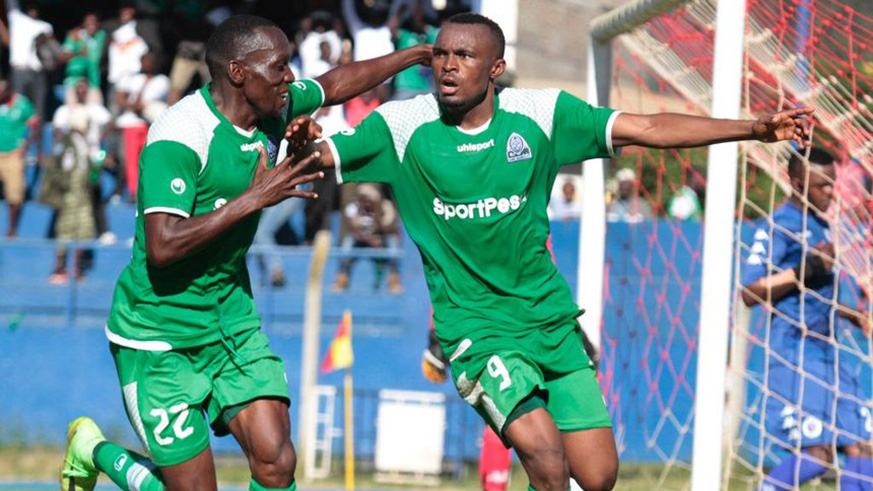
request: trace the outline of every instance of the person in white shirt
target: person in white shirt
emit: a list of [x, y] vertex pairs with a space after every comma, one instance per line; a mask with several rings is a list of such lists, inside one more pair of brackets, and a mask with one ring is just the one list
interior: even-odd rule
[[353, 56], [355, 61], [361, 61], [385, 55], [394, 51], [394, 47], [390, 29], [387, 23], [387, 17], [382, 23], [367, 23], [362, 20], [355, 8], [353, 0], [342, 0], [342, 13], [354, 43], [354, 49]]
[[15, 0], [7, 0], [9, 28], [9, 41], [10, 47], [9, 60], [12, 71], [12, 85], [15, 92], [24, 95], [32, 101], [37, 115], [42, 121], [44, 117], [45, 101], [48, 89], [48, 81], [43, 63], [37, 53], [37, 49], [40, 44], [48, 41], [53, 35], [52, 26], [39, 18], [39, 11], [34, 1], [28, 1], [25, 7], [25, 11], [20, 10]]
[[98, 159], [101, 149], [100, 144], [107, 126], [111, 121], [111, 116], [108, 110], [101, 104], [88, 100], [89, 86], [87, 79], [83, 78], [78, 80], [74, 86], [74, 96], [76, 100], [75, 104], [63, 104], [56, 110], [51, 124], [55, 130], [57, 139], [62, 135], [66, 134], [75, 129], [84, 135], [88, 145], [88, 154], [92, 160]]
[[134, 197], [136, 194], [138, 178], [138, 162], [141, 151], [145, 144], [149, 125], [167, 107], [166, 102], [170, 92], [171, 84], [168, 76], [158, 73], [154, 55], [147, 53], [141, 59], [142, 72], [124, 78], [116, 88], [116, 103], [122, 112], [114, 124], [121, 130], [124, 148], [124, 160], [125, 178], [129, 196]]
[[[305, 34], [299, 44], [299, 53], [301, 68], [304, 74], [316, 71], [311, 68], [328, 62], [332, 66], [338, 63], [342, 50], [342, 40], [333, 28], [333, 18], [329, 13], [322, 11], [316, 11], [302, 22], [302, 28]], [[330, 47], [330, 56], [329, 60], [324, 60], [322, 44], [327, 42]]]
[[108, 52], [108, 73], [107, 77], [109, 84], [108, 98], [113, 115], [117, 113], [118, 108], [116, 104], [118, 100], [114, 94], [118, 85], [126, 78], [140, 73], [142, 69], [141, 59], [149, 50], [148, 43], [137, 33], [136, 26], [137, 22], [135, 18], [136, 12], [135, 8], [128, 6], [120, 8], [119, 20], [122, 25], [113, 31], [110, 37]]
[[561, 196], [555, 198], [550, 201], [547, 212], [550, 220], [569, 220], [578, 219], [581, 215], [581, 202], [576, 199], [576, 190], [575, 186], [571, 180], [567, 179], [563, 183]]

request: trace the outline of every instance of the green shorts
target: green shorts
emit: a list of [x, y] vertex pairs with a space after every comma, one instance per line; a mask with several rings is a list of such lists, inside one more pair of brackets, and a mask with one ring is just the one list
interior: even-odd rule
[[611, 426], [611, 421], [596, 379], [593, 365], [585, 352], [578, 324], [574, 320], [573, 324], [549, 330], [532, 330], [517, 336], [492, 336], [472, 342], [462, 341], [450, 357], [451, 370], [458, 392], [502, 438], [509, 418], [518, 405], [532, 394], [541, 398], [560, 431], [568, 432]]
[[229, 434], [228, 423], [248, 403], [261, 398], [276, 398], [289, 400], [289, 390], [283, 361], [269, 347], [267, 337], [259, 330], [252, 330], [225, 341], [233, 346], [234, 354], [221, 342], [191, 348], [166, 351], [145, 351], [109, 344], [114, 358], [128, 416], [141, 441], [158, 466], [169, 466], [187, 461], [199, 454], [209, 445], [207, 418], [217, 437]]

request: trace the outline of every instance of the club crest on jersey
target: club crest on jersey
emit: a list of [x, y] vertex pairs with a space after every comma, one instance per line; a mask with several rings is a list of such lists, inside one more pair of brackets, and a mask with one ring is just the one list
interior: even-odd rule
[[506, 152], [507, 160], [510, 163], [532, 158], [532, 152], [528, 144], [524, 138], [517, 133], [513, 132], [507, 140], [507, 148]]

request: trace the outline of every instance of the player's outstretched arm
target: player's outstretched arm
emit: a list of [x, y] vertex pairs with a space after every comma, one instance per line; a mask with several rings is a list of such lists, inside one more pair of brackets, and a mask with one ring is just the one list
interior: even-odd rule
[[213, 212], [186, 218], [166, 213], [152, 213], [145, 216], [146, 253], [150, 264], [157, 267], [166, 267], [190, 255], [223, 235], [228, 229], [253, 213], [291, 197], [314, 199], [318, 197], [315, 193], [297, 190], [297, 186], [323, 178], [323, 172], [306, 173], [306, 169], [321, 156], [317, 151], [299, 159], [292, 155], [288, 157], [271, 169], [267, 169], [267, 157], [263, 149], [259, 147], [259, 162], [254, 179], [248, 189], [239, 196]]
[[647, 115], [621, 113], [615, 120], [612, 133], [612, 142], [615, 147], [634, 145], [655, 148], [682, 148], [703, 146], [731, 141], [754, 140], [769, 142], [792, 140], [804, 147], [810, 138], [809, 116], [815, 109], [804, 107], [762, 116], [755, 120], [728, 120], [671, 113]]
[[432, 46], [428, 44], [421, 44], [407, 49], [399, 50], [387, 55], [368, 60], [341, 65], [316, 78], [324, 90], [325, 98], [324, 105], [328, 106], [342, 103], [366, 91], [375, 87], [397, 73], [405, 69], [418, 64], [430, 65]]

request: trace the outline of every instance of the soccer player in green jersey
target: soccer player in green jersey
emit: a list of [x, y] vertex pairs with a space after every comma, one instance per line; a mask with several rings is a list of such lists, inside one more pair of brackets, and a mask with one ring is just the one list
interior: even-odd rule
[[535, 490], [565, 490], [571, 475], [587, 491], [613, 488], [619, 463], [608, 414], [578, 332], [579, 309], [544, 245], [549, 233], [547, 205], [556, 174], [562, 165], [611, 156], [620, 146], [689, 147], [744, 139], [806, 141], [809, 131], [805, 117], [811, 109], [785, 111], [750, 121], [721, 120], [676, 114], [634, 115], [592, 106], [560, 90], [495, 89], [494, 82], [504, 71], [504, 37], [497, 24], [478, 14], [458, 14], [444, 23], [432, 51], [436, 94], [383, 105], [357, 127], [318, 144], [324, 166], [335, 166], [341, 182], [376, 181], [391, 184], [405, 228], [420, 250], [433, 306], [437, 337], [448, 357], [457, 390], [518, 454]]
[[[260, 210], [289, 198], [314, 198], [315, 194], [296, 190], [297, 185], [323, 177], [321, 171], [304, 171], [316, 156], [298, 157], [301, 146], [320, 132], [307, 116], [323, 105], [337, 104], [369, 89], [403, 69], [430, 60], [430, 47], [417, 47], [359, 63], [346, 64], [312, 80], [295, 81], [287, 64], [291, 53], [287, 36], [269, 20], [253, 16], [236, 16], [219, 25], [208, 42], [206, 58], [213, 82], [169, 108], [151, 127], [141, 158], [136, 233], [131, 262], [120, 275], [106, 329], [129, 418], [151, 460], [106, 441], [93, 421], [82, 417], [71, 423], [61, 481], [63, 489], [92, 489], [100, 470], [124, 490], [216, 490], [215, 468], [209, 445], [209, 427], [218, 435], [233, 434], [246, 454], [252, 474], [250, 489], [294, 489], [295, 452], [290, 439], [289, 392], [283, 361], [270, 350], [254, 304], [245, 257], [256, 230]], [[278, 163], [283, 136], [289, 138], [289, 157]]]

